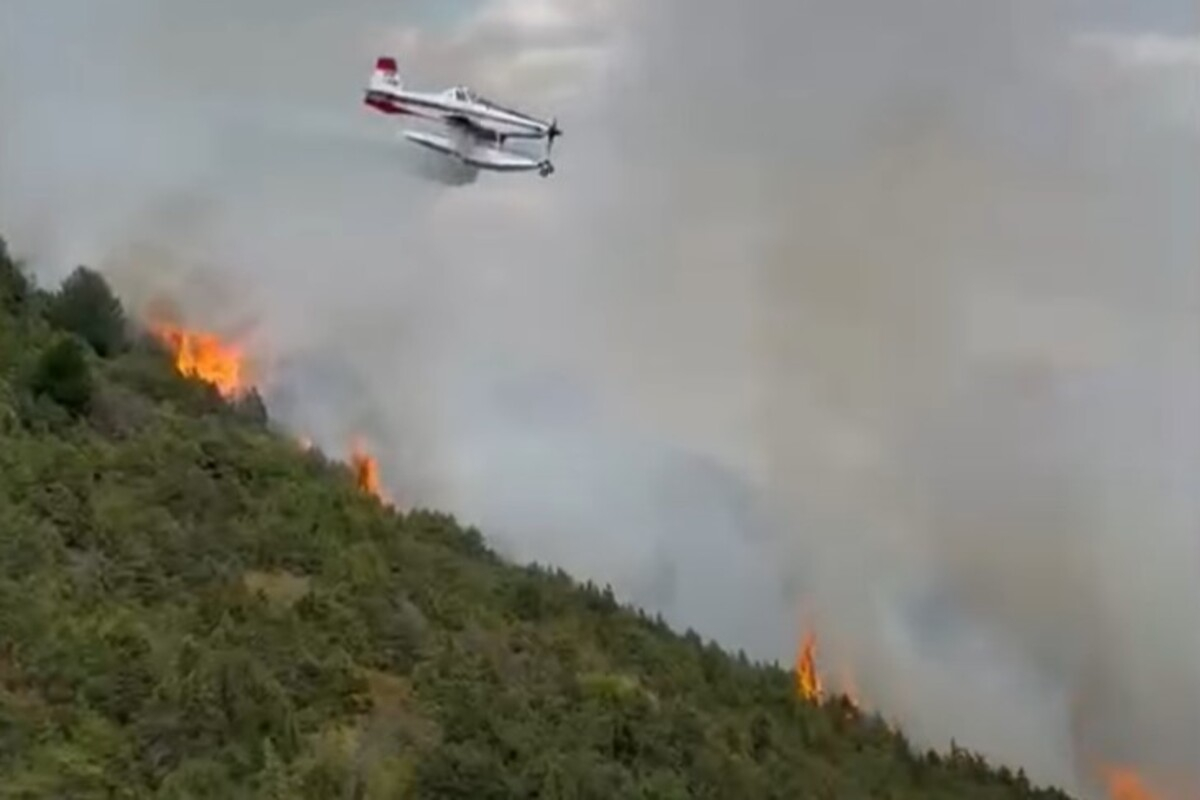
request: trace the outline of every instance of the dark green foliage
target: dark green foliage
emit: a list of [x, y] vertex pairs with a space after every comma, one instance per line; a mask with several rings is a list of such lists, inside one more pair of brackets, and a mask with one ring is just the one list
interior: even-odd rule
[[84, 351], [78, 340], [72, 336], [61, 336], [46, 349], [38, 360], [31, 384], [34, 394], [47, 397], [74, 415], [85, 415], [91, 408], [94, 386], [89, 365]]
[[52, 323], [62, 329], [76, 334], [89, 344], [98, 355], [107, 358], [119, 353], [126, 345], [126, 319], [121, 303], [112, 292], [106, 280], [99, 273], [84, 267], [78, 267], [63, 283], [59, 291], [52, 299], [47, 313]]
[[[229, 405], [200, 383], [176, 377], [169, 358], [146, 340], [115, 348], [110, 323], [89, 327], [109, 304], [80, 277], [72, 290], [94, 299], [40, 313], [47, 296], [28, 286], [23, 301], [0, 312], [6, 360], [0, 367], [0, 798], [538, 798], [542, 800], [810, 798], [969, 799], [1061, 798], [954, 746], [948, 755], [914, 752], [903, 737], [837, 699], [818, 707], [795, 701], [789, 672], [728, 654], [694, 633], [676, 634], [658, 617], [620, 606], [610, 588], [577, 583], [560, 570], [505, 564], [479, 534], [434, 511], [393, 512], [358, 491], [347, 469], [270, 432], [259, 400]], [[96, 359], [76, 337], [100, 330]]]
[[265, 405], [256, 389], [251, 389], [244, 395], [235, 400], [232, 405], [235, 412], [246, 421], [260, 425], [265, 425], [268, 420], [268, 416]]
[[31, 287], [28, 279], [23, 272], [19, 264], [12, 259], [8, 251], [6, 242], [0, 237], [0, 308], [9, 312], [15, 311], [26, 302], [31, 292]]

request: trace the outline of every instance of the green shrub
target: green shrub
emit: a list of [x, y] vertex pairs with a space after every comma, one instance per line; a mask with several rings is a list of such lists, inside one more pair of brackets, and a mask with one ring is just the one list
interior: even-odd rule
[[83, 347], [75, 337], [65, 336], [60, 338], [43, 352], [36, 365], [31, 387], [35, 395], [48, 397], [74, 415], [79, 416], [87, 414], [91, 409], [94, 393], [94, 381]]

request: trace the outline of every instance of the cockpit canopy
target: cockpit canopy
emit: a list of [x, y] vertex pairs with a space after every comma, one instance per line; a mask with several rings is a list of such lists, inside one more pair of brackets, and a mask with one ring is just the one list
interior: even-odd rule
[[449, 90], [448, 94], [455, 100], [459, 102], [472, 103], [477, 103], [483, 101], [478, 95], [468, 87], [459, 85]]

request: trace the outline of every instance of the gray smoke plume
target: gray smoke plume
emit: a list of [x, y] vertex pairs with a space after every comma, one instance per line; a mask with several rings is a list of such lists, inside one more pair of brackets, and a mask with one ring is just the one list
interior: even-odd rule
[[[845, 666], [865, 698], [932, 747], [957, 742], [1073, 790], [1099, 796], [1098, 763], [1129, 764], [1160, 783], [1200, 784], [1200, 311], [1200, 39], [1187, 0], [1158, 0], [1136, 10], [1064, 0], [1004, 4], [671, 0], [650, 4], [500, 0], [469, 3], [11, 0], [0, 7], [0, 230], [53, 281], [80, 261], [106, 268], [134, 307], [164, 294], [195, 324], [237, 335], [249, 345], [274, 417], [336, 454], [366, 435], [399, 502], [445, 508], [476, 524], [515, 557], [557, 563], [756, 657], [790, 661], [803, 619], [815, 625], [830, 679]], [[563, 123], [553, 179], [485, 176], [463, 187], [437, 180], [358, 99], [375, 56], [395, 52], [407, 82], [428, 88], [462, 82]]]

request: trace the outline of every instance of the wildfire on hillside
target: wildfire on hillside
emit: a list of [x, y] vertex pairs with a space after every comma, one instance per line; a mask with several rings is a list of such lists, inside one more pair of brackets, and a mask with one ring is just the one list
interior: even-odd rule
[[[148, 327], [155, 337], [169, 348], [179, 374], [201, 380], [213, 386], [226, 400], [237, 397], [250, 390], [246, 355], [241, 347], [209, 331], [191, 329], [167, 321], [154, 321]], [[802, 635], [794, 666], [795, 695], [804, 701], [818, 704], [824, 701], [825, 685], [817, 664], [818, 641], [815, 631], [810, 628]], [[1146, 779], [1135, 768], [1122, 765], [1100, 767], [1099, 774], [1106, 788], [1108, 800], [1166, 800], [1165, 796], [1152, 789]], [[363, 439], [356, 437], [352, 442], [349, 462], [358, 488], [390, 506], [391, 501], [382, 486], [378, 461], [369, 451]], [[840, 691], [855, 709], [860, 708], [862, 700], [852, 672], [847, 667], [839, 671]], [[297, 441], [305, 451], [313, 448], [312, 440], [302, 435]]]
[[214, 333], [189, 329], [164, 321], [157, 321], [150, 324], [150, 330], [172, 353], [176, 368], [182, 375], [199, 379], [215, 387], [222, 396], [228, 399], [236, 397], [247, 391], [245, 371], [245, 357], [240, 347], [225, 341]]
[[[246, 354], [241, 346], [209, 331], [194, 329], [163, 319], [161, 315], [151, 315], [153, 320], [146, 325], [152, 335], [169, 349], [176, 369], [180, 374], [203, 381], [211, 385], [226, 399], [236, 399], [252, 389]], [[356, 437], [352, 443], [349, 462], [359, 488], [389, 505], [391, 501], [381, 484], [378, 462], [368, 451], [363, 439]], [[305, 452], [314, 449], [314, 442], [308, 437], [302, 434], [296, 441]]]
[[[1174, 800], [1175, 795], [1161, 792], [1151, 788], [1151, 784], [1136, 768], [1126, 765], [1105, 765], [1098, 768], [1097, 772], [1105, 788], [1107, 800]], [[801, 638], [793, 670], [796, 696], [805, 702], [820, 703], [825, 700], [825, 686], [817, 662], [818, 642], [816, 632], [808, 627]], [[856, 711], [862, 709], [863, 700], [852, 671], [844, 665], [838, 675], [839, 691]], [[1200, 800], [1200, 790], [1193, 789], [1179, 796], [1179, 800]], [[894, 727], [888, 723], [887, 728], [894, 731]]]

